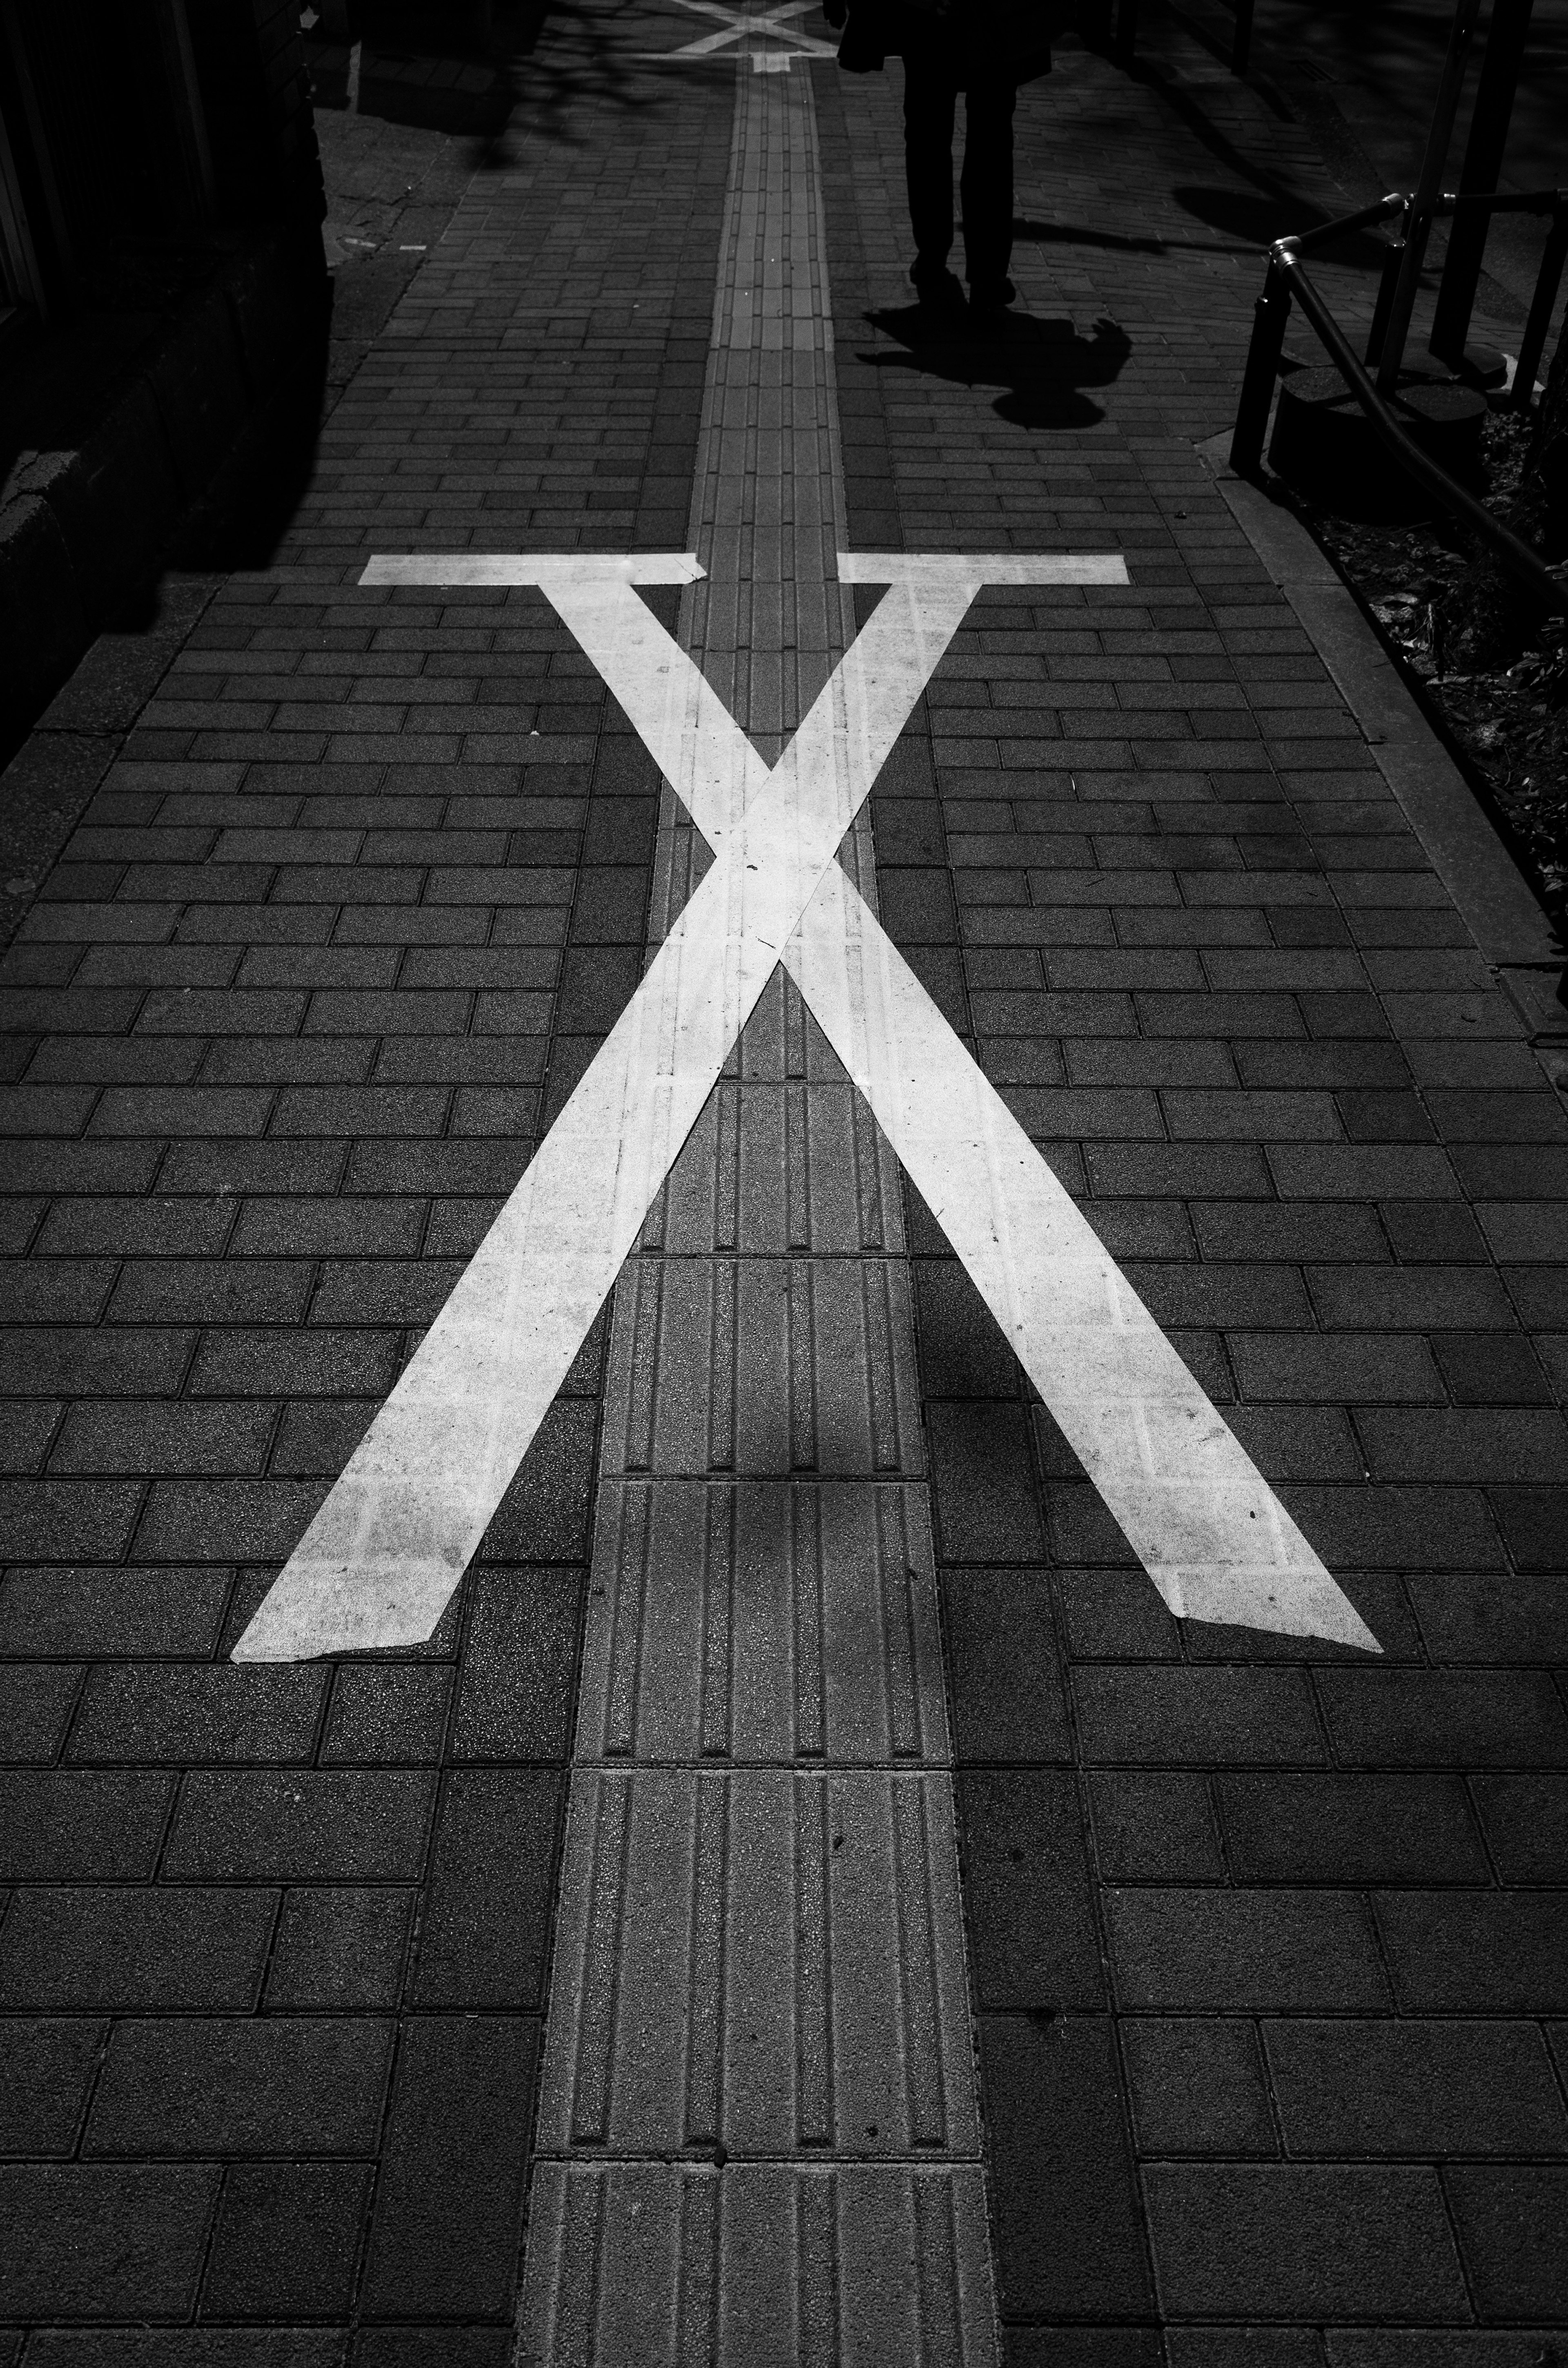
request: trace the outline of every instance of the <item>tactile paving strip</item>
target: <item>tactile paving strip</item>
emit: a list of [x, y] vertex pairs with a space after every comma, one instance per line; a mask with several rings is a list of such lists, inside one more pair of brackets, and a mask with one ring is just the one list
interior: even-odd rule
[[[863, 2362], [869, 2368], [992, 2368], [996, 2348], [947, 1721], [899, 1197], [892, 1155], [792, 986], [779, 975], [762, 1001], [660, 1197], [616, 1292], [584, 1670], [558, 1916], [519, 2333], [519, 2362], [588, 2368]], [[734, 143], [690, 533], [707, 575], [683, 597], [681, 641], [770, 761], [840, 657], [854, 623], [835, 575], [844, 514], [812, 99], [804, 73], [750, 74], [738, 64]], [[655, 869], [655, 935], [681, 910], [708, 854], [667, 791]], [[870, 843], [862, 821], [843, 854], [869, 895]]]

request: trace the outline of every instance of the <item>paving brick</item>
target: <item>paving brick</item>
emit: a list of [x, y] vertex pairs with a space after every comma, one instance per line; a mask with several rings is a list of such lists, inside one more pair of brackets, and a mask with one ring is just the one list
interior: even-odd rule
[[0, 1881], [125, 1880], [152, 1875], [173, 1799], [173, 1779], [142, 1771], [86, 1772], [18, 1771], [0, 1777]]
[[1073, 1691], [1083, 1753], [1090, 1762], [1312, 1763], [1324, 1758], [1324, 1742], [1303, 1671], [1170, 1668], [1146, 1666], [1125, 1669], [1083, 1668], [1074, 1671]]
[[1264, 2033], [1275, 2100], [1287, 2149], [1295, 2157], [1562, 2155], [1568, 2151], [1568, 2119], [1540, 2033], [1534, 2024], [1475, 2021], [1363, 2022], [1342, 2019], [1265, 2024]]
[[454, 1725], [453, 1757], [461, 1760], [563, 1761], [569, 1750], [572, 1696], [583, 1607], [583, 1576], [575, 1569], [506, 1570], [491, 1567], [472, 1580], [469, 1624]]
[[178, 1200], [84, 1200], [57, 1201], [46, 1220], [37, 1246], [47, 1256], [90, 1256], [106, 1252], [162, 1258], [221, 1256], [234, 1223], [232, 1206]]
[[1492, 1512], [1480, 1492], [1449, 1485], [1438, 1489], [1385, 1483], [1365, 1487], [1317, 1487], [1286, 1482], [1279, 1490], [1284, 1502], [1327, 1565], [1337, 1572], [1415, 1567], [1438, 1571], [1494, 1569], [1503, 1566], [1504, 1555]]
[[1568, 1487], [1494, 1486], [1490, 1497], [1503, 1537], [1517, 1567], [1526, 1571], [1541, 1570], [1562, 1572], [1568, 1558]]
[[1365, 1457], [1347, 1414], [1338, 1406], [1294, 1405], [1277, 1406], [1228, 1406], [1226, 1419], [1234, 1435], [1269, 1481], [1360, 1479], [1365, 1472]]
[[1056, 1655], [1049, 1580], [1042, 1571], [972, 1568], [944, 1571], [941, 1579], [945, 1656], [956, 1753], [961, 1762], [1047, 1762], [1069, 1759], [1073, 1751], [1065, 1700]]
[[415, 1993], [421, 2007], [460, 2006], [471, 2011], [535, 2008], [541, 2004], [563, 1792], [562, 1777], [556, 1772], [467, 1770], [449, 1775], [444, 1782]]
[[319, 1726], [328, 1672], [318, 1667], [257, 1668], [237, 1666], [170, 1668], [149, 1666], [96, 1669], [90, 1673], [71, 1744], [71, 1759], [79, 1763], [129, 1760], [153, 1763], [296, 1761], [309, 1757]]
[[960, 1777], [959, 1796], [972, 1978], [981, 2011], [1024, 2009], [1038, 2012], [1096, 2008], [1103, 1998], [1099, 1952], [1091, 1903], [1088, 1862], [1074, 1779], [1068, 1773], [970, 1770]]
[[1143, 2157], [1180, 2155], [1210, 2155], [1227, 2157], [1274, 2157], [1279, 2152], [1256, 2033], [1250, 2021], [1127, 2018], [1120, 2024], [1139, 2151]]
[[1358, 1335], [1289, 1336], [1230, 1334], [1228, 1347], [1244, 1396], [1278, 1401], [1297, 1399], [1365, 1403], [1440, 1399], [1442, 1385], [1424, 1340], [1394, 1335], [1368, 1337]]
[[286, 1774], [197, 1772], [186, 1778], [161, 1870], [166, 1880], [244, 1881], [415, 1881], [421, 1873], [434, 1803], [434, 1782], [425, 1775], [388, 1770], [369, 1774], [296, 1770]]
[[1377, 1261], [1389, 1259], [1388, 1241], [1375, 1212], [1362, 1207], [1209, 1204], [1198, 1203], [1189, 1212], [1200, 1251], [1205, 1258], [1253, 1261], [1354, 1260]]
[[58, 1474], [131, 1473], [256, 1472], [265, 1462], [273, 1419], [270, 1407], [158, 1403], [147, 1405], [102, 1401], [72, 1410], [50, 1458], [51, 1471]]
[[[1490, 1269], [1403, 1267], [1378, 1271], [1357, 1266], [1311, 1268], [1306, 1280], [1323, 1325], [1334, 1329], [1437, 1328], [1508, 1323], [1512, 1312], [1500, 1278]], [[1450, 1390], [1448, 1343], [1438, 1340], [1431, 1344]], [[1513, 1336], [1502, 1334], [1477, 1337], [1506, 1338]]]
[[[1165, 2356], [1168, 2368], [1324, 2368], [1324, 2340], [1315, 2329], [1275, 2326], [1229, 2327], [1212, 2325], [1186, 2328], [1172, 2327], [1165, 2334]], [[1424, 2329], [1413, 2340], [1425, 2347], [1433, 2342], [1432, 2331]], [[1429, 2362], [1437, 2357], [1436, 2352], [1423, 2352], [1423, 2360]]]
[[1105, 2017], [1060, 2014], [1051, 2017], [984, 2015], [980, 2023], [981, 2061], [993, 2163], [998, 2303], [1004, 2322], [1016, 2317], [1136, 2321], [1149, 2311], [1150, 2285], [1123, 2116], [1111, 2025]]
[[352, 2351], [353, 2368], [509, 2368], [517, 2339], [509, 2326], [461, 2326], [451, 2324], [422, 2327], [389, 2324], [360, 2328]]
[[423, 1212], [416, 1204], [393, 1199], [361, 1197], [331, 1201], [308, 1199], [248, 1201], [240, 1212], [229, 1250], [234, 1257], [343, 1257], [411, 1256], [418, 1254]]
[[1232, 1266], [1207, 1264], [1202, 1266], [1126, 1262], [1123, 1272], [1156, 1321], [1168, 1327], [1202, 1325], [1290, 1328], [1310, 1323], [1310, 1306], [1298, 1269], [1285, 1265]]
[[935, 1401], [926, 1406], [926, 1427], [934, 1479], [939, 1552], [945, 1561], [991, 1564], [1001, 1562], [1039, 1563], [1043, 1550], [1029, 1452], [1028, 1417], [1022, 1406], [983, 1401]]
[[1104, 1896], [1119, 2001], [1126, 2011], [1163, 2009], [1171, 2012], [1376, 2011], [1387, 2009], [1388, 1993], [1371, 1919], [1363, 1904], [1350, 1894], [1301, 1890], [1110, 1890]]
[[1456, 1330], [1432, 1341], [1434, 1354], [1449, 1394], [1460, 1406], [1549, 1404], [1555, 1394], [1530, 1341], [1513, 1331]]
[[1568, 1778], [1545, 1774], [1477, 1776], [1471, 1788], [1483, 1834], [1499, 1876], [1505, 1884], [1545, 1884], [1560, 1878], [1568, 1848]]
[[269, 2010], [352, 2013], [395, 2008], [400, 2002], [414, 1899], [411, 1892], [382, 1888], [296, 1887], [285, 1893], [267, 1975], [266, 2003]]
[[281, 1477], [265, 1480], [171, 1479], [154, 1482], [137, 1531], [138, 1551], [150, 1559], [190, 1560], [203, 1549], [230, 1560], [285, 1560], [308, 1527], [326, 1491], [319, 1481], [290, 1481]]
[[1221, 1774], [1215, 1789], [1230, 1865], [1240, 1879], [1302, 1883], [1437, 1882], [1484, 1883], [1487, 1865], [1459, 1777], [1279, 1773], [1263, 1775]]
[[16, 1895], [0, 1936], [0, 2005], [9, 2011], [248, 2010], [256, 2002], [276, 1910], [276, 1895], [266, 1890], [143, 1888], [104, 1885], [22, 1890]]
[[1221, 1879], [1223, 1872], [1218, 1832], [1210, 1804], [1207, 1781], [1192, 1774], [1119, 1771], [1097, 1773], [1089, 1780], [1096, 1861], [1101, 1880], [1113, 1884], [1166, 1880], [1198, 1882]]
[[1511, 1142], [1545, 1141], [1561, 1142], [1568, 1138], [1568, 1115], [1558, 1102], [1537, 1091], [1436, 1088], [1426, 1093], [1426, 1104], [1446, 1141], [1497, 1145]]
[[0, 2151], [8, 2157], [68, 2157], [74, 2154], [88, 2095], [108, 2036], [108, 2023], [90, 2018], [31, 2019], [8, 2018], [4, 2050], [0, 2052]]
[[62, 1408], [46, 1401], [29, 1406], [0, 1406], [0, 1468], [10, 1474], [35, 1474], [40, 1470], [60, 1425]]
[[954, 1260], [919, 1260], [915, 1267], [917, 1336], [923, 1387], [927, 1396], [1005, 1398], [1017, 1395], [1018, 1370], [1016, 1355], [967, 1272]]
[[13, 1569], [0, 1584], [0, 1656], [78, 1656], [111, 1658], [136, 1656], [209, 1657], [216, 1643], [232, 1577], [226, 1569], [55, 1567]]
[[[1307, 2319], [1397, 2317], [1420, 2324], [1461, 2321], [1467, 2315], [1466, 2294], [1436, 2173], [1429, 2169], [1191, 2165], [1161, 2165], [1144, 2171], [1144, 2189], [1162, 2304], [1176, 2318], [1290, 2315]], [[1217, 2226], [1227, 2232], [1222, 2247], [1212, 2241]]]
[[169, 2018], [117, 2024], [90, 2112], [85, 2144], [87, 2156], [187, 2154], [368, 2154], [378, 2138], [392, 2055], [392, 2023], [337, 2017], [273, 2018], [242, 2021]]
[[1375, 1909], [1399, 2002], [1403, 2011], [1524, 2013], [1559, 2012], [1568, 2001], [1568, 1892], [1454, 1893], [1412, 1891], [1379, 1893]]
[[1549, 1676], [1543, 1672], [1436, 1674], [1344, 1668], [1319, 1672], [1317, 1685], [1336, 1757], [1342, 1764], [1483, 1767], [1568, 1764], [1568, 1716]]
[[312, 1304], [312, 1317], [322, 1326], [428, 1324], [440, 1311], [462, 1270], [458, 1260], [428, 1258], [422, 1260], [380, 1259], [339, 1263], [322, 1262]]
[[299, 1322], [303, 1317], [312, 1279], [310, 1266], [302, 1262], [278, 1260], [264, 1265], [163, 1259], [128, 1263], [120, 1269], [110, 1304], [111, 1320], [117, 1324], [254, 1324]]
[[1536, 2321], [1561, 2329], [1568, 2310], [1568, 2261], [1561, 2238], [1568, 2206], [1568, 2167], [1526, 2166], [1483, 2168], [1453, 2166], [1445, 2172], [1444, 2184], [1459, 2237], [1460, 2248], [1479, 2310], [1488, 2319]]
[[11, 2320], [64, 2317], [181, 2319], [192, 2307], [217, 2194], [220, 2171], [208, 2164], [169, 2164], [153, 2167], [34, 2166], [0, 2168], [0, 2214], [9, 2233], [0, 2272], [0, 2310]]
[[482, 2014], [460, 2017], [414, 2016], [403, 2026], [361, 2305], [366, 2316], [471, 2320], [505, 2316], [516, 2272], [525, 2159], [531, 2122], [538, 2027], [531, 2019]]
[[[1063, 1573], [1057, 1582], [1065, 1614], [1071, 1656], [1075, 1659], [1176, 1659], [1180, 1652], [1177, 1624], [1142, 1570], [1136, 1574], [1093, 1571]], [[1125, 1548], [1114, 1558], [1124, 1563], [1128, 1558]]]
[[328, 1762], [400, 1762], [433, 1765], [439, 1760], [446, 1734], [452, 1674], [447, 1668], [341, 1665], [335, 1679], [321, 1757]]
[[1329, 2368], [1536, 2368], [1542, 2351], [1541, 2334], [1474, 2329], [1459, 2332], [1399, 2329], [1326, 2329], [1324, 2340]]
[[6, 1764], [53, 1761], [60, 1752], [84, 1677], [80, 1665], [27, 1667], [0, 1667], [0, 1760]]
[[203, 1338], [191, 1372], [191, 1388], [195, 1395], [222, 1396], [386, 1395], [397, 1375], [400, 1346], [396, 1333], [346, 1330], [328, 1326], [318, 1331], [270, 1333], [244, 1327], [210, 1333]]
[[1360, 1415], [1358, 1427], [1372, 1474], [1403, 1479], [1471, 1479], [1501, 1482], [1549, 1481], [1568, 1472], [1568, 1426], [1557, 1413], [1517, 1408], [1504, 1413], [1433, 1411], [1415, 1413], [1374, 1407]]
[[349, 2309], [361, 2231], [367, 2217], [371, 2174], [368, 2167], [348, 2163], [235, 2163], [226, 2174], [201, 2292], [203, 2314], [215, 2318], [290, 2321], [302, 2317], [343, 2319]]
[[1491, 1254], [1475, 1212], [1460, 1204], [1437, 1201], [1386, 1201], [1381, 1206], [1381, 1220], [1396, 1256], [1403, 1262], [1417, 1263], [1446, 1259], [1457, 1262], [1484, 1262]]
[[8, 1259], [0, 1266], [0, 1288], [13, 1326], [34, 1325], [42, 1317], [51, 1325], [91, 1326], [101, 1314], [116, 1275], [115, 1262], [106, 1259], [75, 1263], [37, 1260], [29, 1263]]
[[490, 1522], [481, 1554], [488, 1563], [585, 1563], [595, 1465], [595, 1406], [559, 1398], [532, 1437], [534, 1441]]

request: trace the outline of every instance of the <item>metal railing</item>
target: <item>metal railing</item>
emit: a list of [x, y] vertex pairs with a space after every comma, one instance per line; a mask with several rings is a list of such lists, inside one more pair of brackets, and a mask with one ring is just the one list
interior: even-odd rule
[[[1268, 250], [1267, 276], [1258, 301], [1230, 452], [1231, 467], [1240, 475], [1254, 475], [1260, 465], [1291, 302], [1297, 303], [1378, 436], [1401, 466], [1487, 547], [1506, 572], [1545, 607], [1568, 617], [1568, 588], [1525, 543], [1433, 461], [1403, 427], [1369, 372], [1383, 358], [1405, 259], [1403, 237], [1391, 241], [1385, 258], [1364, 366], [1307, 271], [1302, 258], [1338, 239], [1397, 215], [1407, 222], [1412, 199], [1393, 192], [1374, 206], [1298, 236], [1282, 238]], [[1432, 208], [1434, 214], [1503, 210], [1551, 212], [1553, 221], [1515, 369], [1513, 402], [1523, 409], [1530, 401], [1568, 249], [1568, 190], [1551, 189], [1517, 196], [1441, 197]]]

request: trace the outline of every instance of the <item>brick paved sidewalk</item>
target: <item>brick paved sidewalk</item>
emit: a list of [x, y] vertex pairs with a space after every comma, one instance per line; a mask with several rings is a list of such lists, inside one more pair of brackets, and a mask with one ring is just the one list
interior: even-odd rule
[[[1193, 449], [1227, 424], [1258, 271], [1237, 207], [1336, 199], [1302, 134], [1176, 51], [1176, 79], [1131, 85], [1079, 52], [1020, 106], [1020, 313], [994, 348], [923, 344], [906, 305], [895, 81], [795, 63], [815, 100], [849, 549], [1124, 552], [1131, 587], [980, 597], [872, 798], [881, 917], [1383, 1644], [1383, 1658], [1168, 1615], [921, 1203], [904, 1194], [921, 1421], [898, 1469], [931, 1504], [1003, 2359], [1018, 2368], [1544, 2368], [1568, 2327], [1568, 1117], [1329, 673]], [[608, 1321], [598, 1326], [427, 1646], [286, 1668], [233, 1664], [236, 1638], [640, 977], [654, 923], [660, 780], [592, 665], [535, 594], [359, 589], [371, 552], [687, 549], [736, 112], [735, 67], [640, 65], [703, 29], [685, 10], [588, 11], [554, 34], [582, 88], [474, 180], [327, 427], [311, 493], [274, 564], [215, 592], [5, 956], [5, 1579], [0, 1584], [0, 2364], [13, 2368], [498, 2368], [512, 2357], [582, 1637], [588, 1612]], [[801, 1491], [861, 1452], [819, 1435], [785, 1458]], [[985, 2358], [977, 2319], [958, 2315], [926, 2356]], [[806, 2295], [792, 2358], [840, 2357]], [[1371, 284], [1356, 256], [1326, 278], [1352, 315]], [[741, 2355], [689, 2326], [680, 2360]]]

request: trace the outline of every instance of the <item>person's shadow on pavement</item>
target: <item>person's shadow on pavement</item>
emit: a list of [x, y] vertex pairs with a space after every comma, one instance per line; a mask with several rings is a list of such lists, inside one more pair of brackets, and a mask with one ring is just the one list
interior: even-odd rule
[[899, 352], [872, 351], [861, 357], [875, 368], [911, 370], [971, 387], [999, 386], [1003, 391], [992, 406], [999, 417], [1027, 429], [1074, 430], [1093, 427], [1105, 413], [1081, 391], [1113, 383], [1131, 353], [1131, 341], [1120, 325], [1104, 318], [1096, 322], [1089, 336], [1079, 336], [1071, 321], [1004, 313], [983, 331], [918, 305], [869, 313], [868, 320], [904, 349]]

